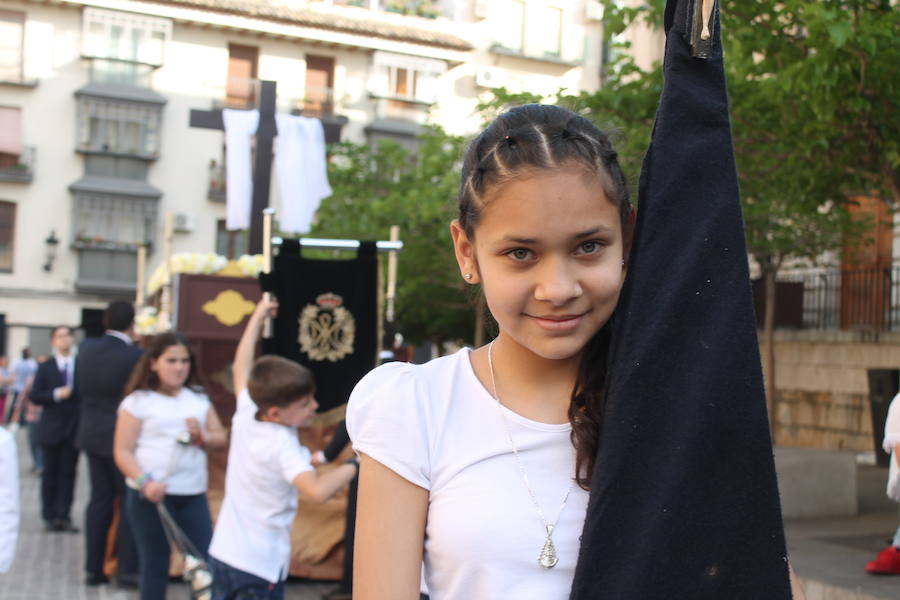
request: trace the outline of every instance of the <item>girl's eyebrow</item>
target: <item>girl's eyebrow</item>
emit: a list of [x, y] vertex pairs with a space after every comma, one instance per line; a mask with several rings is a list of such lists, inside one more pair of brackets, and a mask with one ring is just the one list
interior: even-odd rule
[[[614, 232], [613, 228], [603, 225], [598, 225], [598, 226], [577, 233], [572, 236], [573, 239], [580, 239], [600, 234], [610, 234]], [[532, 244], [536, 244], [539, 242], [538, 238], [530, 238], [510, 236], [506, 236], [500, 241], [504, 243], [513, 243], [527, 245]]]

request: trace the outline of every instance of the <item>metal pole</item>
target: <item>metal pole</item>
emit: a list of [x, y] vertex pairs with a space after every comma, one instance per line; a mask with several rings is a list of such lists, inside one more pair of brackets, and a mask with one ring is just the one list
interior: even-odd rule
[[[263, 259], [263, 273], [270, 273], [272, 269], [272, 227], [275, 210], [270, 207], [263, 210], [263, 245], [262, 249]], [[263, 328], [263, 338], [272, 338], [272, 318], [266, 315]], [[263, 292], [263, 299], [268, 303], [271, 299], [271, 292]]]
[[[299, 238], [299, 245], [304, 248], [325, 249], [334, 249], [355, 250], [359, 248], [360, 244], [360, 240], [338, 239], [304, 238]], [[395, 241], [376, 241], [376, 247], [379, 252], [397, 252], [403, 249], [404, 244], [401, 240]], [[272, 239], [272, 245], [280, 246], [284, 240], [280, 237], [275, 236]]]
[[146, 265], [146, 247], [143, 243], [138, 246], [137, 251], [136, 285], [135, 302], [135, 310], [139, 309], [143, 306], [144, 296], [144, 285]]
[[[386, 317], [387, 322], [393, 322], [395, 315], [395, 305], [397, 274], [397, 252], [390, 252], [388, 256], [387, 290], [386, 293]], [[399, 226], [393, 225], [390, 229], [390, 241], [395, 242], [399, 241]]]

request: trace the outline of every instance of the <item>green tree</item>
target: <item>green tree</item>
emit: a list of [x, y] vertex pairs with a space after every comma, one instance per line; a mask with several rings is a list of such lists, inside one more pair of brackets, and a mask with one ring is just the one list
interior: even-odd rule
[[459, 169], [464, 139], [430, 126], [421, 137], [415, 157], [396, 143], [382, 142], [377, 148], [351, 143], [341, 143], [330, 148], [329, 178], [334, 194], [322, 203], [311, 236], [368, 239], [387, 239], [391, 225], [399, 225], [404, 248], [399, 254], [396, 308], [398, 326], [407, 339], [418, 342], [429, 341], [438, 343], [451, 339], [471, 340], [474, 324], [474, 313], [466, 288], [458, 273], [449, 232], [449, 223], [455, 216], [455, 200], [459, 179]]
[[[872, 224], [851, 219], [848, 207], [854, 194], [880, 195], [900, 206], [900, 140], [898, 122], [900, 44], [895, 43], [900, 29], [898, 13], [887, 0], [830, 0], [822, 3], [803, 0], [720, 0], [734, 142], [748, 246], [765, 279], [767, 300], [763, 331], [767, 343], [767, 396], [773, 399], [775, 279], [787, 259], [817, 260], [824, 252], [852, 243], [867, 243], [862, 234]], [[627, 42], [616, 42], [618, 59], [607, 65], [604, 88], [593, 94], [568, 95], [564, 90], [546, 101], [562, 104], [588, 117], [612, 134], [633, 189], [639, 177], [640, 161], [647, 146], [662, 83], [661, 65], [642, 72], [631, 59]], [[605, 31], [610, 40], [638, 21], [660, 29], [666, 0], [627, 3], [605, 0]], [[502, 91], [484, 107], [497, 109], [519, 98]]]

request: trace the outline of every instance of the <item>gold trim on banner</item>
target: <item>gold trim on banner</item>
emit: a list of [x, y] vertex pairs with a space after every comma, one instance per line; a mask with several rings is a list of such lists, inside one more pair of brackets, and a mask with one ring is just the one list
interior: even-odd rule
[[213, 317], [222, 324], [226, 326], [233, 326], [239, 324], [247, 315], [252, 314], [255, 308], [255, 303], [245, 298], [238, 292], [234, 290], [223, 290], [217, 295], [215, 299], [208, 301], [203, 305], [202, 310]]

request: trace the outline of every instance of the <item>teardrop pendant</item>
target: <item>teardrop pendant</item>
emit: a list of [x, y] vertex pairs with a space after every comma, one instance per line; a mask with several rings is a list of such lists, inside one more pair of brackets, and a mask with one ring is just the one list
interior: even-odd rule
[[541, 567], [549, 569], [554, 567], [558, 562], [558, 556], [552, 540], [553, 525], [547, 525], [547, 538], [540, 553], [538, 561]]

